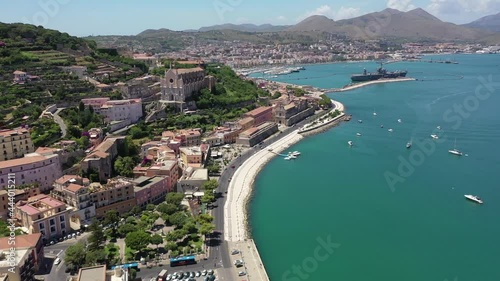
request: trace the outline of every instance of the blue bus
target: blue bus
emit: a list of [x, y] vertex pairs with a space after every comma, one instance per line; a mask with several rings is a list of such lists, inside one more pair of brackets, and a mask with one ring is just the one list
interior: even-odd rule
[[171, 258], [170, 261], [170, 266], [175, 267], [173, 266], [178, 266], [194, 264], [196, 263], [195, 256], [179, 256], [181, 257]]

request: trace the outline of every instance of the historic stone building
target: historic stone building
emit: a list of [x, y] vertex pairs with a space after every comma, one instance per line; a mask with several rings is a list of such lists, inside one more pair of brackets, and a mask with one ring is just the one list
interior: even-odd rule
[[161, 101], [165, 103], [174, 103], [180, 108], [184, 109], [186, 108], [191, 109], [196, 107], [195, 103], [191, 100], [192, 94], [199, 91], [204, 88], [212, 89], [215, 85], [215, 78], [211, 76], [206, 76], [204, 71], [200, 66], [195, 68], [181, 69], [170, 69], [165, 72], [165, 77], [161, 81]]

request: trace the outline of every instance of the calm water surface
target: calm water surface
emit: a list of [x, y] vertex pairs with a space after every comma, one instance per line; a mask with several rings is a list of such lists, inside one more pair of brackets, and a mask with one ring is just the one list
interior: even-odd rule
[[[252, 232], [271, 280], [412, 281], [476, 280], [481, 281], [500, 280], [500, 153], [498, 146], [500, 138], [500, 74], [500, 55], [454, 55], [435, 58], [456, 60], [460, 64], [414, 63], [396, 63], [385, 66], [390, 70], [406, 69], [417, 81], [375, 85], [344, 93], [328, 94], [333, 98], [343, 102], [353, 120], [322, 134], [307, 138], [289, 149], [303, 152], [299, 159], [290, 162], [276, 157], [259, 175], [250, 209]], [[306, 66], [306, 71], [276, 78], [280, 81], [326, 88], [339, 87], [349, 82], [350, 73], [375, 70], [378, 65], [373, 62]], [[473, 194], [482, 197], [485, 203], [478, 205], [464, 199], [464, 194]], [[320, 248], [328, 239], [337, 244], [335, 249], [329, 253]], [[447, 151], [455, 146], [465, 154], [461, 157], [451, 155]], [[433, 132], [441, 136], [438, 141], [432, 141], [430, 136]], [[405, 146], [411, 139], [414, 145], [408, 150]], [[351, 140], [355, 143], [351, 149], [346, 143]], [[494, 82], [481, 87], [489, 79]]]

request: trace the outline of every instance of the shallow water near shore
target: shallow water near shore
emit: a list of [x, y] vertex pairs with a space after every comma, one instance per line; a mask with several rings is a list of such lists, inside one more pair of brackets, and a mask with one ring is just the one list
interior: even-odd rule
[[[409, 76], [421, 80], [417, 81], [373, 85], [347, 92], [328, 94], [332, 98], [342, 102], [354, 119], [324, 133], [307, 138], [289, 149], [303, 153], [296, 161], [286, 161], [279, 157], [273, 159], [261, 172], [255, 182], [254, 194], [250, 207], [252, 234], [271, 280], [349, 280], [354, 281], [377, 280], [395, 281], [500, 280], [500, 270], [497, 265], [500, 249], [500, 151], [497, 147], [500, 136], [500, 119], [497, 114], [500, 103], [500, 55], [452, 55], [433, 58], [458, 61], [459, 65], [415, 62], [387, 64], [386, 68], [390, 71], [407, 69]], [[349, 82], [349, 75], [363, 70], [374, 71], [378, 64], [365, 62], [327, 65], [310, 65], [303, 71], [274, 79], [283, 82], [311, 85], [322, 88], [341, 87]], [[464, 199], [464, 193], [481, 196], [485, 203], [480, 206]], [[457, 148], [464, 152], [464, 156], [458, 157], [448, 153], [456, 144]], [[329, 252], [323, 249], [324, 242], [329, 240], [337, 245]], [[433, 132], [442, 137], [437, 141], [430, 141]], [[484, 85], [490, 74], [494, 85]], [[414, 143], [410, 150], [404, 146], [410, 139]], [[392, 175], [392, 184], [385, 179], [388, 174]], [[351, 149], [347, 143], [350, 139], [355, 143]], [[460, 104], [463, 108], [460, 114], [456, 109]]]

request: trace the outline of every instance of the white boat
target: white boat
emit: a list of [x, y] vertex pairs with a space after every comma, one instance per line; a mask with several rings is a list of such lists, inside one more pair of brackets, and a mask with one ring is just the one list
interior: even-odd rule
[[364, 122], [360, 119], [360, 120], [357, 121], [360, 123]]
[[454, 155], [461, 156], [464, 154], [456, 148], [456, 141], [455, 139], [455, 144], [453, 149], [448, 150], [449, 153]]
[[440, 138], [436, 135], [434, 134], [430, 136], [434, 139], [438, 139]]
[[299, 151], [295, 151], [290, 153], [289, 154], [289, 155], [294, 156], [299, 156], [301, 153]]
[[400, 123], [403, 121], [400, 119], [397, 120], [399, 124]]
[[483, 202], [480, 197], [472, 195], [464, 195], [464, 197], [470, 200], [480, 204], [483, 204]]
[[407, 142], [406, 147], [407, 149], [411, 148], [412, 144], [412, 141], [408, 141], [410, 142]]
[[393, 132], [393, 129], [388, 129], [388, 132]]
[[361, 136], [361, 133], [356, 133], [357, 136]]
[[435, 127], [439, 130], [441, 130], [441, 127], [439, 126]]
[[384, 128], [384, 125], [380, 125], [381, 128]]
[[289, 160], [293, 159], [289, 156], [288, 156], [283, 159], [287, 160]]
[[292, 159], [296, 159], [297, 157], [293, 155], [289, 155], [288, 157]]
[[376, 116], [377, 116], [377, 114], [374, 109], [373, 115]]
[[348, 141], [348, 145], [351, 146], [353, 146], [353, 142], [352, 141]]

